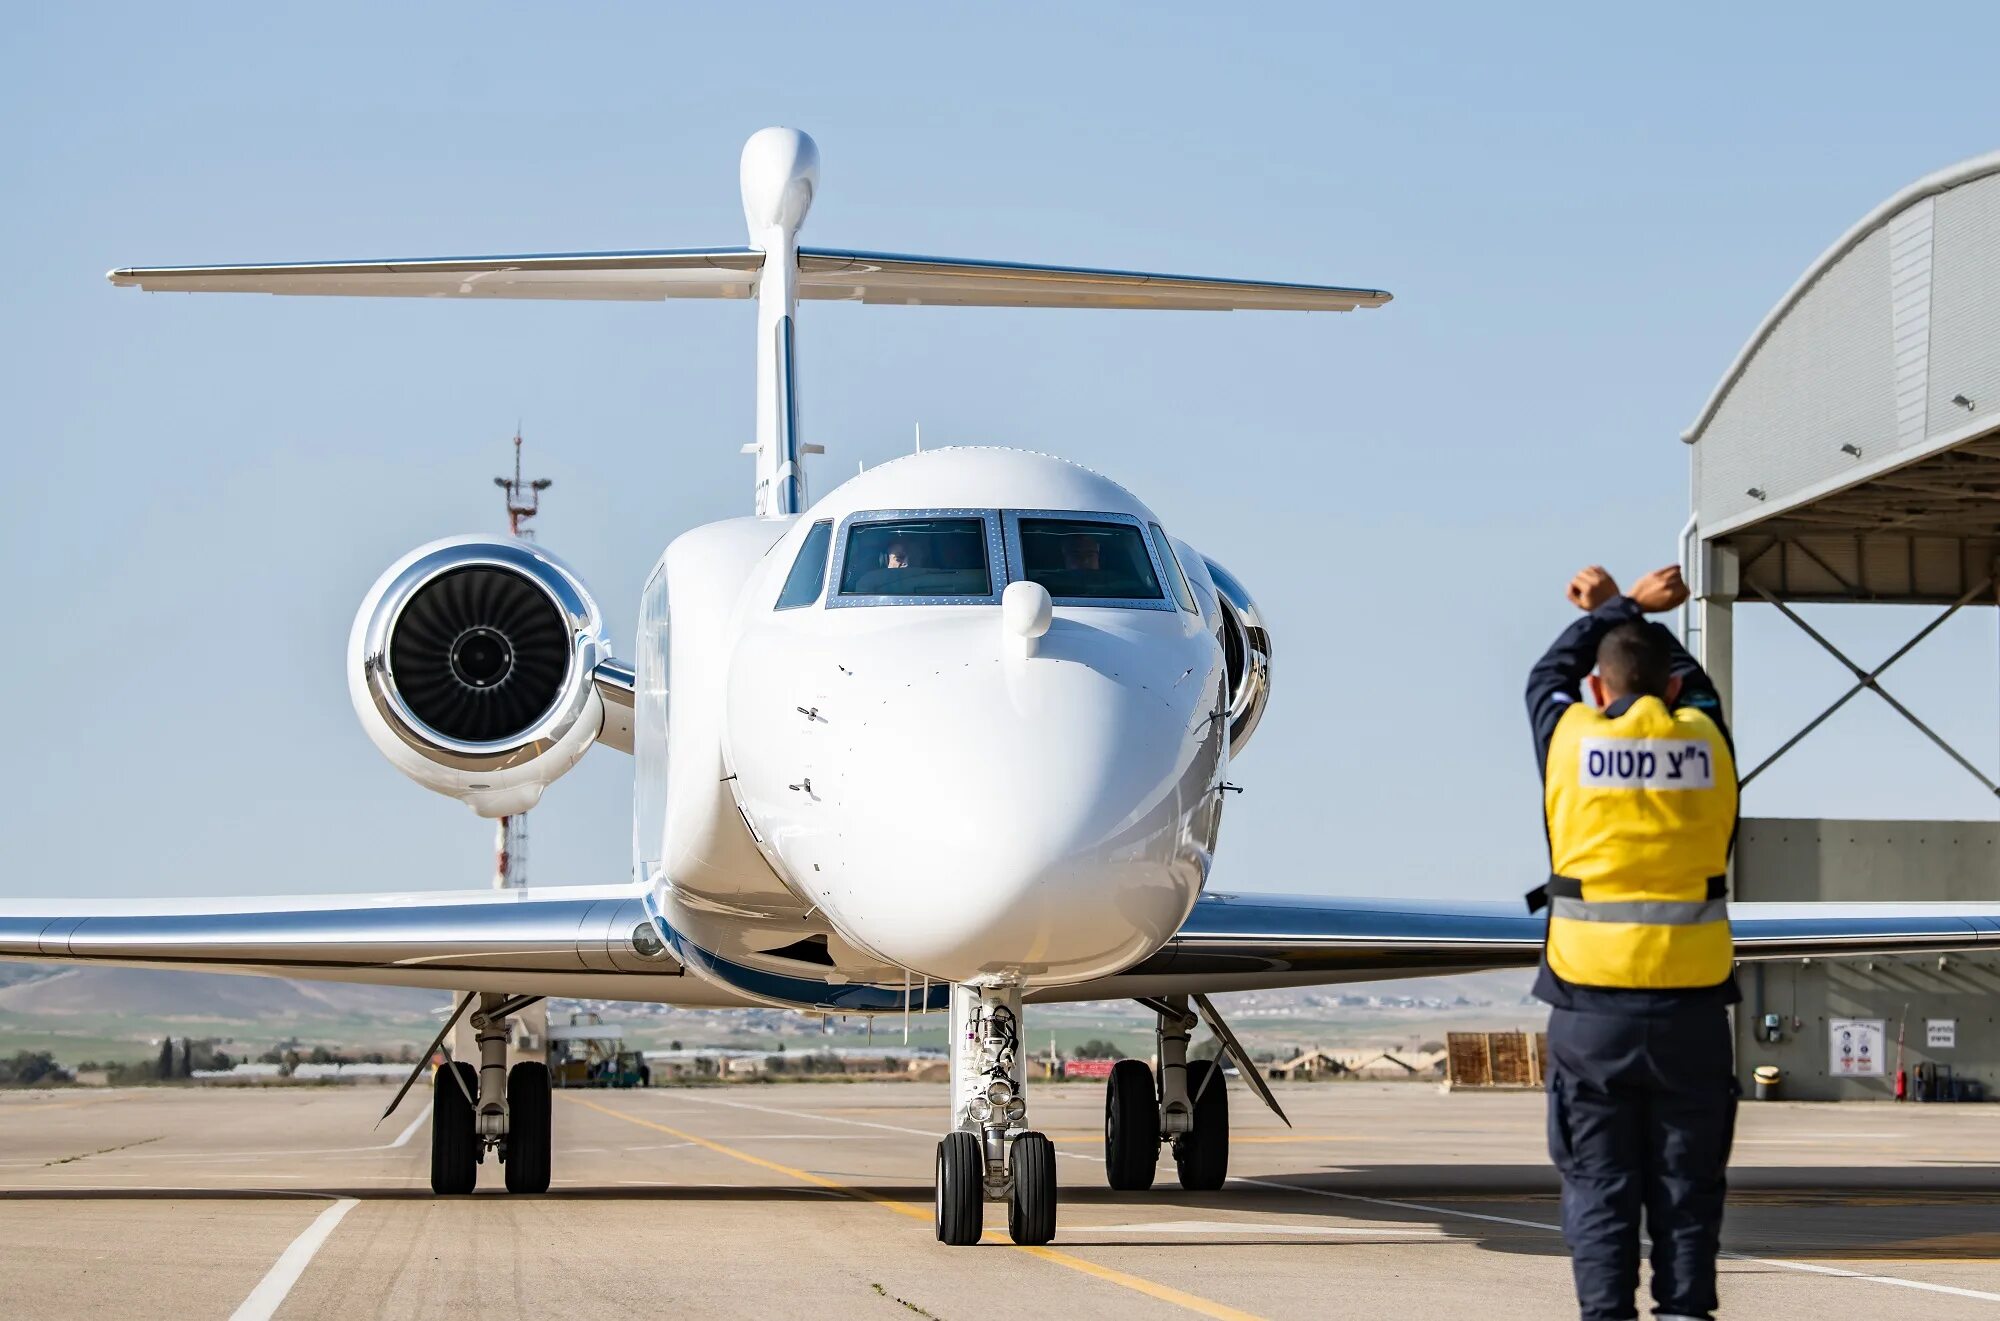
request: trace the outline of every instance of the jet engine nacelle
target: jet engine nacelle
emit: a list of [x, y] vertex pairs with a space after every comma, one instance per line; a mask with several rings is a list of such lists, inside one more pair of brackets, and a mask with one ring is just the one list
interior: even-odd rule
[[594, 678], [599, 665], [612, 659], [598, 606], [574, 571], [541, 547], [516, 539], [466, 536], [432, 542], [399, 559], [373, 585], [356, 616], [347, 651], [350, 697], [367, 736], [398, 770], [425, 787], [464, 802], [485, 818], [524, 812], [591, 747], [604, 723], [604, 706]]
[[1262, 614], [1242, 583], [1213, 559], [1202, 557], [1218, 595], [1223, 617], [1222, 637], [1228, 685], [1229, 754], [1233, 759], [1246, 747], [1263, 714], [1270, 697], [1272, 641]]

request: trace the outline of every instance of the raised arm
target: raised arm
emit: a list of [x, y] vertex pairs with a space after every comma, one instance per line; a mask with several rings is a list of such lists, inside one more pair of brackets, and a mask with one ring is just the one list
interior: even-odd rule
[[[1526, 700], [1540, 766], [1545, 766], [1549, 742], [1564, 710], [1581, 698], [1581, 684], [1595, 666], [1598, 646], [1605, 633], [1615, 627], [1676, 608], [1688, 599], [1688, 590], [1677, 564], [1652, 571], [1637, 581], [1628, 593], [1620, 594], [1616, 583], [1602, 567], [1591, 566], [1577, 573], [1568, 586], [1566, 597], [1586, 615], [1566, 629], [1530, 671]], [[1664, 625], [1654, 623], [1670, 654], [1670, 674], [1678, 681], [1672, 705], [1701, 709], [1729, 739], [1718, 692], [1699, 664]]]
[[1580, 572], [1570, 585], [1569, 599], [1587, 612], [1568, 626], [1531, 669], [1527, 682], [1526, 703], [1535, 745], [1538, 769], [1545, 766], [1550, 741], [1563, 712], [1581, 697], [1581, 684], [1595, 666], [1599, 642], [1608, 630], [1641, 618], [1643, 613], [1630, 597], [1619, 594], [1615, 583], [1602, 569], [1594, 568]]

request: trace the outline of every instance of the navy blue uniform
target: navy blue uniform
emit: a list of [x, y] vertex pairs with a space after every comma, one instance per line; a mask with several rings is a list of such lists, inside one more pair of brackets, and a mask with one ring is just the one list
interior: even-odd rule
[[[1534, 993], [1553, 1007], [1549, 1024], [1548, 1137], [1551, 1156], [1563, 1178], [1562, 1220], [1584, 1321], [1635, 1319], [1641, 1217], [1652, 1237], [1653, 1301], [1660, 1315], [1705, 1318], [1716, 1308], [1715, 1270], [1737, 1096], [1727, 1006], [1741, 999], [1733, 976], [1712, 987], [1664, 990], [1577, 986], [1556, 976], [1543, 958]], [[1545, 774], [1550, 738], [1565, 709], [1578, 699], [1604, 633], [1644, 616], [1630, 598], [1616, 597], [1567, 628], [1530, 672], [1527, 700], [1539, 767]], [[1662, 626], [1653, 623], [1670, 645], [1671, 671], [1681, 682], [1675, 705], [1698, 707], [1727, 735], [1718, 693], [1699, 665]]]

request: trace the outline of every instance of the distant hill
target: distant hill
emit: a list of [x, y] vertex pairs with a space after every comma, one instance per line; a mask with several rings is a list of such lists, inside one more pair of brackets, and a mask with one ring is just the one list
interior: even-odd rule
[[429, 1014], [448, 999], [445, 992], [409, 988], [302, 981], [198, 972], [112, 967], [51, 967], [43, 965], [0, 964], [10, 984], [0, 984], [0, 1012], [28, 1015], [122, 1014], [165, 1019], [187, 1017], [255, 1020], [346, 1017], [379, 1018]]

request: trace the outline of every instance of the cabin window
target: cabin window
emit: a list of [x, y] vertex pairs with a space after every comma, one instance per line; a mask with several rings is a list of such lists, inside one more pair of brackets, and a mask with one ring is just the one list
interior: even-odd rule
[[1016, 577], [1041, 584], [1056, 604], [1132, 606], [1172, 610], [1161, 585], [1161, 569], [1155, 562], [1144, 532], [1136, 520], [1122, 515], [1061, 516], [1047, 511], [1009, 515], [1009, 550]]
[[827, 561], [832, 539], [832, 522], [820, 521], [813, 524], [804, 539], [775, 606], [777, 610], [795, 609], [811, 605], [819, 599], [824, 580]]
[[1170, 541], [1158, 523], [1149, 524], [1154, 547], [1163, 566], [1176, 598], [1182, 608], [1190, 613], [1198, 613], [1191, 590], [1181, 569]]
[[952, 511], [953, 517], [927, 513], [923, 516], [860, 515], [849, 523], [837, 562], [838, 594], [829, 604], [941, 604], [991, 601], [996, 597], [994, 562], [998, 557], [992, 517], [982, 513]]

